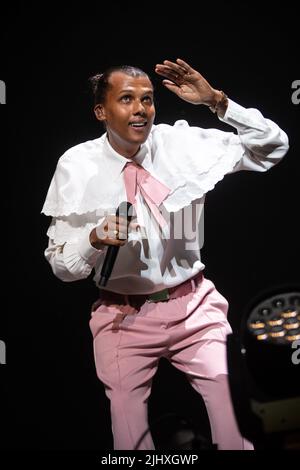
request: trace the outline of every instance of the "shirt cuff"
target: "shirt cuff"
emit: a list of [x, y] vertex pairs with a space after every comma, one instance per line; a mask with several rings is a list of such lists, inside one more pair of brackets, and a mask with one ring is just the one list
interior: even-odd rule
[[78, 251], [80, 255], [89, 265], [94, 266], [96, 262], [98, 257], [104, 252], [104, 248], [99, 250], [93, 247], [90, 242], [90, 230], [88, 230], [79, 245]]
[[224, 116], [222, 117], [218, 116], [221, 121], [226, 123], [234, 127], [238, 130], [243, 130], [250, 127], [256, 129], [260, 131], [266, 131], [266, 124], [262, 120], [257, 117], [256, 113], [251, 112], [252, 110], [243, 107], [232, 100], [228, 98], [228, 106]]

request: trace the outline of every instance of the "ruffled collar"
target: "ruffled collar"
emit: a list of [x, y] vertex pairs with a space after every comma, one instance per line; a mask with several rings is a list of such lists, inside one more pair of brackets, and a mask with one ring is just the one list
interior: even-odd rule
[[[162, 204], [170, 212], [175, 212], [190, 204], [194, 200], [203, 196], [210, 190], [230, 171], [241, 157], [239, 139], [231, 140], [232, 133], [223, 133], [217, 130], [190, 127], [186, 121], [177, 121], [174, 125], [160, 124], [153, 127], [147, 141], [143, 144], [133, 160], [141, 165], [170, 189], [169, 195]], [[99, 138], [84, 142], [68, 150], [59, 160], [47, 194], [42, 213], [55, 217], [109, 210], [115, 209], [122, 201], [126, 200], [126, 191], [122, 171], [126, 163], [131, 160], [120, 155], [110, 146], [106, 133]]]

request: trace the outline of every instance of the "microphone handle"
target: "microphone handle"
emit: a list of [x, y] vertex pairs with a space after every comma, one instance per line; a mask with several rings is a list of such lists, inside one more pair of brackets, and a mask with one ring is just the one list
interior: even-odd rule
[[[99, 287], [104, 287], [107, 283], [112, 271], [115, 262], [119, 251], [120, 246], [110, 245], [107, 250], [107, 252], [103, 264], [101, 271], [101, 275], [99, 283]], [[127, 218], [129, 224], [133, 215], [129, 215], [129, 211], [132, 205], [132, 204], [124, 200], [119, 206], [116, 211], [116, 216], [120, 215]]]
[[119, 246], [110, 245], [107, 250], [107, 251], [103, 265], [101, 271], [101, 276], [99, 284], [101, 286], [105, 286], [107, 283], [110, 276], [117, 256], [119, 251]]

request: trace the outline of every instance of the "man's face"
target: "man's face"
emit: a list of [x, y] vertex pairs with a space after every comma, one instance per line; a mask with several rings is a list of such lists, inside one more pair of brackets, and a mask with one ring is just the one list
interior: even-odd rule
[[139, 149], [141, 144], [145, 142], [150, 132], [155, 116], [155, 109], [153, 101], [153, 88], [151, 82], [146, 76], [132, 77], [122, 72], [113, 72], [109, 80], [110, 86], [107, 92], [105, 102], [95, 107], [95, 112], [97, 119], [105, 122], [110, 143], [115, 150], [122, 155], [127, 157], [131, 157], [135, 155]]

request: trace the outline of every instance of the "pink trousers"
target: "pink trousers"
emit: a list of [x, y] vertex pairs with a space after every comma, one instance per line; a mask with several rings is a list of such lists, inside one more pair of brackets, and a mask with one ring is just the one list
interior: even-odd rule
[[163, 302], [152, 303], [146, 302], [138, 312], [127, 305], [100, 305], [92, 314], [90, 325], [94, 340], [94, 351], [97, 374], [104, 386], [111, 405], [111, 418], [115, 449], [122, 450], [142, 449], [147, 450], [155, 449], [150, 432], [139, 442], [141, 437], [148, 428], [147, 403], [151, 390], [151, 383], [161, 357], [167, 358], [176, 368], [185, 373], [192, 386], [203, 397], [209, 417], [213, 441], [219, 450], [253, 450], [252, 444], [242, 437], [238, 429], [233, 410], [228, 382], [226, 354], [226, 335], [232, 331], [227, 319], [228, 302], [216, 289], [211, 281], [202, 277], [192, 292], [182, 297]]

